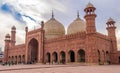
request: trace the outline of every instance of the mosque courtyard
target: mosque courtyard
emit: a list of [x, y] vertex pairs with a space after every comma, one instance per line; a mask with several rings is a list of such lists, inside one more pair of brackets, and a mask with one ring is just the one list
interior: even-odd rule
[[31, 64], [29, 65], [18, 65], [8, 66], [4, 66], [0, 65], [0, 73], [120, 73], [120, 65], [81, 65], [77, 64], [67, 65], [49, 65], [35, 64]]

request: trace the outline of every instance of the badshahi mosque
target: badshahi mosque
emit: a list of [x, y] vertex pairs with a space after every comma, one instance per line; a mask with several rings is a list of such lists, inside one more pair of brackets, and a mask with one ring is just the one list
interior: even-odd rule
[[37, 63], [42, 63], [47, 64], [45, 63], [54, 64], [79, 63], [98, 64], [109, 64], [107, 63], [115, 64], [119, 64], [120, 62], [120, 51], [118, 51], [115, 31], [116, 30], [115, 21], [111, 18], [109, 18], [106, 22], [106, 29], [108, 34], [106, 35], [103, 34], [96, 31], [96, 25], [95, 20], [97, 15], [96, 15], [95, 11], [96, 9], [92, 3], [88, 3], [85, 8], [84, 11], [85, 12], [84, 19], [86, 20], [82, 20], [79, 16], [79, 14], [78, 14], [76, 19], [68, 26], [66, 35], [65, 32], [66, 32], [64, 27], [52, 14], [52, 16], [48, 21], [44, 23], [42, 20], [41, 25], [41, 27], [37, 29], [29, 31], [28, 32], [28, 27], [25, 27], [25, 33], [26, 31], [25, 39], [25, 43], [17, 45], [15, 45], [16, 41], [16, 28], [14, 25], [11, 29], [11, 34], [6, 34], [5, 38], [4, 57], [4, 62], [15, 63], [30, 63], [28, 62]]

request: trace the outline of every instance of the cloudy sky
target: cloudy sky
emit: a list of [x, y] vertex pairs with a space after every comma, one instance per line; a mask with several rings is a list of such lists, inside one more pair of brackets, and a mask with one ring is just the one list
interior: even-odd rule
[[27, 26], [29, 27], [29, 30], [34, 30], [32, 29], [40, 27], [39, 23], [43, 20], [45, 21], [45, 22], [51, 18], [52, 9], [54, 11], [54, 15], [56, 19], [62, 23], [65, 26], [66, 30], [68, 26], [75, 18], [76, 20], [77, 15], [77, 11], [79, 10], [80, 18], [81, 16], [82, 20], [85, 14], [83, 10], [88, 2], [94, 3], [93, 4], [96, 8], [97, 9], [96, 12], [97, 15], [96, 22], [97, 31], [102, 33], [107, 34], [106, 27], [106, 22], [109, 17], [112, 17], [116, 22], [117, 29], [116, 32], [118, 44], [118, 48], [120, 48], [120, 13], [120, 7], [119, 9], [120, 3], [119, 5], [120, 1], [118, 0], [83, 0], [0, 0], [0, 47], [2, 47], [3, 48], [4, 44], [4, 38], [5, 34], [10, 33], [11, 29], [12, 26], [15, 25], [17, 29], [17, 42], [16, 44], [24, 43], [25, 33], [24, 29], [26, 25]]

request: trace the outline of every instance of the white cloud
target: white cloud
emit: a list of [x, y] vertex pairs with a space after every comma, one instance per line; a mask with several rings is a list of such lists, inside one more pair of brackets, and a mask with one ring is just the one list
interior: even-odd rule
[[25, 1], [21, 0], [1, 0], [0, 2], [0, 6], [5, 3], [12, 5], [15, 9], [17, 11], [23, 15], [26, 15], [31, 17], [37, 21], [38, 22], [35, 22], [26, 17], [22, 16], [24, 21], [28, 24], [25, 25], [20, 23], [11, 16], [12, 15], [2, 13], [1, 11], [0, 14], [0, 26], [1, 24], [0, 31], [0, 39], [2, 39], [1, 43], [0, 41], [0, 46], [2, 46], [3, 48], [4, 44], [4, 40], [5, 34], [10, 33], [11, 29], [12, 26], [15, 25], [17, 29], [17, 33], [16, 31], [17, 37], [16, 35], [17, 39], [16, 39], [17, 44], [22, 43], [24, 43], [25, 36], [24, 27], [27, 25], [29, 29], [30, 30], [34, 29], [34, 25], [35, 27], [36, 25], [35, 29], [36, 27], [40, 27], [41, 26], [37, 23], [43, 20], [45, 21], [48, 19], [43, 18], [44, 16], [42, 15], [46, 14], [51, 13], [52, 8], [54, 10], [55, 10], [63, 12], [67, 12], [66, 11], [67, 8], [57, 0], [56, 1], [54, 0], [49, 1], [47, 0], [23, 0]]
[[[4, 39], [5, 39], [5, 36], [8, 33], [10, 34], [11, 33], [11, 28], [14, 25], [16, 26], [17, 29], [16, 33], [17, 32], [17, 43], [23, 43], [24, 42], [24, 39], [19, 39], [19, 38], [23, 38], [23, 36], [22, 35], [24, 35], [24, 31], [23, 30], [25, 26], [26, 26], [20, 23], [13, 18], [11, 15], [8, 14], [4, 14], [4, 13], [0, 12], [0, 15], [1, 17], [0, 17], [0, 25], [1, 27], [0, 27], [0, 33], [1, 35], [0, 35], [0, 39], [1, 39], [0, 46], [2, 46], [3, 47], [4, 46]], [[19, 33], [18, 31], [20, 31]], [[22, 33], [21, 32], [22, 32]], [[2, 50], [3, 50], [3, 49]]]

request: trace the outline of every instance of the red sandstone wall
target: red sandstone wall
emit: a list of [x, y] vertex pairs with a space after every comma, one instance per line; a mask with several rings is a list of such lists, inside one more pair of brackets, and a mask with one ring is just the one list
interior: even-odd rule
[[53, 41], [48, 40], [45, 42], [44, 47], [45, 52], [44, 55], [45, 57], [44, 58], [45, 60], [46, 54], [48, 51], [51, 55], [51, 62], [52, 60], [52, 56], [53, 52], [57, 52], [58, 56], [58, 61], [60, 61], [60, 52], [63, 51], [66, 53], [66, 62], [69, 62], [69, 55], [68, 54], [70, 50], [74, 51], [75, 55], [75, 61], [77, 62], [78, 61], [77, 58], [78, 60], [77, 56], [78, 50], [83, 49], [84, 51], [88, 51], [84, 48], [86, 48], [85, 40], [86, 38], [85, 33], [83, 34], [78, 34], [74, 35], [76, 34], [72, 35], [66, 35], [63, 37], [62, 37], [55, 39], [50, 39]]
[[[93, 62], [96, 62], [94, 63], [98, 62], [98, 49], [100, 52], [100, 58], [102, 63], [105, 63], [106, 61], [106, 52], [108, 51], [110, 53], [111, 46], [111, 42], [109, 38], [106, 36], [101, 34], [97, 34], [93, 36], [93, 40], [91, 40], [95, 43], [93, 45], [95, 49], [94, 49], [94, 53], [92, 49], [94, 48], [87, 48], [88, 47], [85, 47], [89, 45], [86, 43], [90, 41], [86, 41], [86, 36], [82, 37], [84, 36], [80, 37], [77, 37], [73, 39], [73, 38], [62, 39], [60, 38], [48, 40], [46, 42], [44, 46], [45, 51], [44, 56], [45, 56], [44, 59], [45, 59], [47, 51], [48, 52], [52, 55], [53, 52], [57, 52], [58, 54], [58, 61], [60, 58], [59, 59], [60, 55], [60, 52], [63, 51], [66, 53], [66, 57], [67, 57], [66, 61], [69, 62], [69, 56], [68, 52], [71, 50], [73, 50], [75, 53], [75, 57], [76, 61], [75, 59], [76, 63], [78, 60], [77, 55], [78, 57], [78, 52], [81, 48], [82, 49], [85, 51], [86, 55], [86, 61], [89, 62], [90, 60], [89, 58], [88, 60], [89, 56], [91, 59], [93, 58], [94, 58]], [[74, 37], [75, 35], [76, 34], [72, 35], [70, 36], [73, 36]], [[69, 35], [65, 35], [68, 36], [69, 36]], [[60, 39], [61, 39], [62, 40], [58, 40]], [[78, 36], [77, 34], [76, 36]], [[90, 46], [92, 47], [92, 45]], [[93, 55], [94, 54], [96, 55]], [[91, 55], [91, 57], [90, 56]]]
[[119, 59], [120, 55], [120, 51], [118, 51], [116, 52], [111, 54], [112, 56], [112, 60], [114, 64], [120, 64], [120, 57]]
[[[110, 52], [111, 54], [112, 45], [111, 40], [107, 37], [104, 35], [102, 35], [98, 33], [96, 36], [96, 45], [95, 43], [96, 47], [96, 52], [98, 52], [99, 49], [100, 55], [100, 59], [101, 63], [106, 63], [107, 62], [106, 57], [106, 53], [108, 50], [109, 56], [109, 60], [111, 61], [110, 57], [111, 58]], [[99, 54], [97, 54], [97, 55], [98, 55]], [[98, 56], [97, 57], [98, 59]]]
[[25, 41], [26, 39], [26, 44], [25, 49], [26, 47], [25, 53], [25, 57], [26, 55], [25, 60], [26, 62], [30, 61], [28, 59], [28, 54], [29, 48], [27, 47], [31, 46], [28, 44], [33, 40], [31, 39], [35, 39], [38, 43], [38, 62], [42, 62], [43, 58], [43, 49], [42, 51], [43, 47], [42, 45], [43, 43], [42, 39], [43, 40], [42, 36], [43, 38], [43, 33], [44, 31], [40, 28], [41, 29], [37, 29], [27, 32], [26, 33], [26, 37]]
[[10, 56], [14, 56], [25, 55], [25, 45], [23, 44], [21, 45], [16, 45], [14, 49], [9, 49], [8, 54], [8, 58]]

